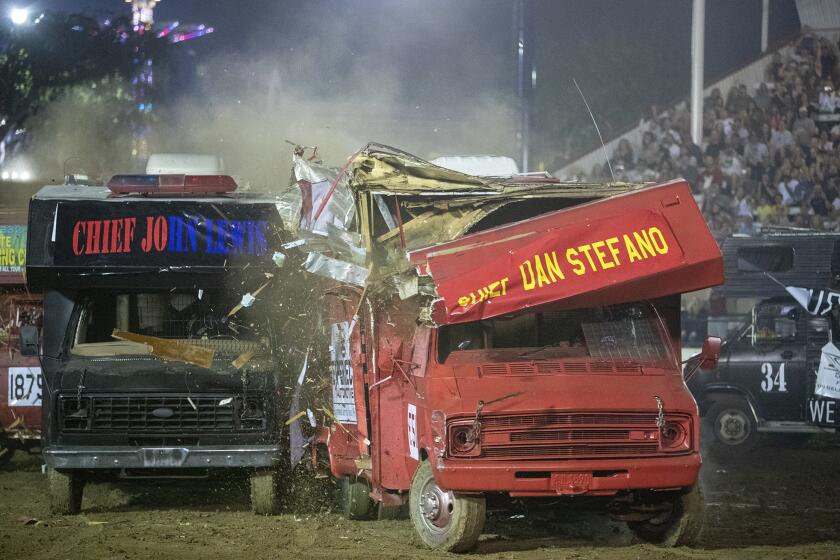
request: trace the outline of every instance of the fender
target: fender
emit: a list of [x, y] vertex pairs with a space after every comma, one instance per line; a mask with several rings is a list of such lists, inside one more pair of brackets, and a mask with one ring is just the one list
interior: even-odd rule
[[727, 383], [715, 383], [707, 386], [699, 402], [701, 410], [701, 415], [704, 415], [709, 406], [709, 402], [714, 394], [735, 394], [744, 397], [748, 404], [754, 420], [760, 424], [762, 420], [758, 413], [758, 405], [751, 393], [739, 386]]

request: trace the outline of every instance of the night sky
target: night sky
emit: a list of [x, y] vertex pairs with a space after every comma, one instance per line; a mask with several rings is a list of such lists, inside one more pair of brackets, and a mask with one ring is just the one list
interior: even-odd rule
[[[487, 73], [491, 81], [497, 78], [492, 69], [482, 64], [512, 50], [512, 0], [354, 0], [162, 0], [156, 9], [156, 21], [202, 22], [216, 28], [216, 34], [189, 45], [199, 55], [235, 51], [244, 53], [274, 51], [281, 54], [299, 42], [318, 35], [325, 48], [351, 53], [368, 49], [394, 59], [409, 77], [425, 74], [434, 79], [467, 78]], [[532, 17], [549, 25], [555, 32], [552, 37], [539, 37], [542, 47], [556, 49], [559, 56], [574, 58], [587, 45], [565, 40], [581, 29], [591, 30], [593, 38], [619, 28], [636, 30], [640, 40], [651, 41], [679, 53], [688, 65], [691, 13], [691, 0], [643, 0], [630, 2], [623, 0], [529, 0], [528, 4]], [[707, 30], [706, 53], [707, 76], [719, 76], [755, 56], [759, 49], [761, 0], [707, 0]], [[5, 12], [12, 5], [44, 9], [84, 12], [96, 16], [129, 11], [129, 5], [118, 0], [1, 0]], [[791, 36], [799, 26], [794, 0], [772, 0], [771, 5], [771, 44]], [[335, 42], [328, 29], [319, 28], [319, 21], [336, 18], [345, 21], [358, 39], [351, 44]], [[398, 39], [399, 44], [382, 44], [383, 31], [385, 37]]]
[[[174, 135], [192, 140], [185, 148], [221, 150], [230, 159], [246, 166], [230, 145], [256, 153], [266, 142], [281, 143], [285, 137], [320, 145], [335, 142], [334, 159], [370, 139], [392, 143], [429, 158], [441, 153], [494, 153], [515, 155], [516, 51], [514, 0], [161, 0], [155, 11], [156, 22], [202, 23], [216, 28], [213, 34], [173, 46], [170, 95], [160, 103], [172, 108], [170, 122], [179, 129]], [[575, 133], [562, 118], [586, 116], [576, 93], [571, 91], [573, 77], [579, 81], [608, 135], [635, 122], [650, 103], [665, 105], [689, 93], [691, 0], [527, 0], [528, 45], [537, 64], [532, 133], [540, 161], [551, 162], [554, 156], [552, 139]], [[706, 0], [706, 83], [742, 67], [760, 54], [761, 0]], [[0, 14], [5, 15], [13, 5], [89, 14], [102, 20], [109, 15], [130, 13], [130, 5], [121, 0], [0, 0]], [[791, 40], [800, 27], [794, 0], [771, 1], [770, 47]], [[634, 80], [634, 64], [648, 72], [644, 84]], [[183, 127], [199, 119], [208, 126], [183, 134]], [[241, 129], [242, 138], [230, 138], [232, 129]], [[542, 118], [554, 106], [553, 121]], [[588, 117], [576, 126], [588, 126]], [[639, 52], [638, 56], [612, 56]]]

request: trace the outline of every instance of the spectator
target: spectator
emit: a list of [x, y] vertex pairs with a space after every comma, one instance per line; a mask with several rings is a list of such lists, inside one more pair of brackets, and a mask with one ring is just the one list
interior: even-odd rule
[[805, 28], [790, 54], [775, 53], [765, 70], [765, 79], [757, 85], [753, 97], [745, 85], [739, 84], [728, 91], [725, 100], [720, 88], [714, 88], [705, 103], [702, 125], [703, 136], [702, 149], [690, 140], [690, 117], [685, 102], [664, 112], [655, 107], [651, 119], [644, 121], [642, 146], [621, 141], [613, 156], [627, 169], [635, 163], [635, 169], [626, 173], [628, 180], [666, 180], [681, 176], [689, 182], [714, 234], [718, 237], [734, 232], [749, 233], [762, 225], [812, 227], [840, 230], [840, 124], [826, 115], [840, 114], [840, 52], [837, 45]]
[[809, 116], [807, 107], [802, 105], [799, 109], [799, 116], [794, 122], [792, 128], [792, 132], [798, 145], [803, 146], [807, 146], [810, 142], [811, 137], [815, 135], [817, 131], [816, 125], [813, 119]]
[[810, 196], [807, 201], [807, 205], [816, 215], [824, 218], [830, 215], [831, 206], [820, 184], [815, 186]]

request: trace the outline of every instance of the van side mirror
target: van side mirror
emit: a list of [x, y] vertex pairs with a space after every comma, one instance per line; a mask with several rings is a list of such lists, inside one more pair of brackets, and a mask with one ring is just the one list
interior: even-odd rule
[[720, 337], [708, 336], [704, 341], [701, 351], [701, 361], [700, 368], [705, 369], [712, 369], [717, 367], [721, 351], [722, 341]]
[[33, 325], [26, 325], [21, 327], [19, 332], [20, 348], [21, 355], [26, 356], [37, 356], [39, 349], [39, 332], [37, 326]]

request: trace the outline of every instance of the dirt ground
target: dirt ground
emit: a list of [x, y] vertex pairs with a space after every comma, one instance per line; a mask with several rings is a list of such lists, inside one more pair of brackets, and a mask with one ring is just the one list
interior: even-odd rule
[[[258, 559], [267, 558], [427, 558], [441, 556], [419, 547], [409, 521], [350, 522], [333, 513], [286, 514], [273, 517], [256, 517], [249, 512], [247, 480], [243, 477], [229, 476], [220, 479], [87, 485], [81, 515], [70, 517], [49, 516], [45, 476], [41, 474], [39, 457], [18, 456], [0, 471], [0, 559], [33, 558], [177, 558], [181, 560], [216, 558]], [[706, 497], [705, 526], [697, 548], [664, 549], [636, 542], [627, 530], [601, 513], [581, 506], [544, 504], [542, 509], [514, 504], [512, 509], [493, 510], [476, 552], [469, 555], [490, 559], [733, 559], [840, 559], [840, 440], [818, 439], [799, 449], [762, 446], [743, 464], [722, 466], [706, 462], [702, 475]]]

